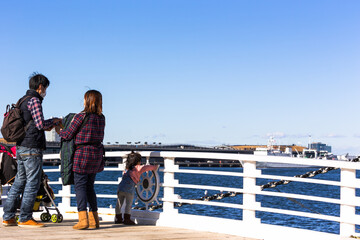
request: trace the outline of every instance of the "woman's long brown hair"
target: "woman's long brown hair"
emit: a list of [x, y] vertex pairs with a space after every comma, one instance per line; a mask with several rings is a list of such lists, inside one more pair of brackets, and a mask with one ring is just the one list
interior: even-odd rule
[[86, 92], [84, 96], [85, 101], [85, 105], [84, 110], [86, 113], [94, 113], [100, 115], [102, 114], [102, 95], [99, 91], [95, 90], [90, 90]]

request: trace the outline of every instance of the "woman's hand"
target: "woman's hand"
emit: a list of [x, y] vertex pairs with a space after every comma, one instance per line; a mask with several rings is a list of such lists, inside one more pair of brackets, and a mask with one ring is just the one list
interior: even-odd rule
[[55, 131], [59, 134], [60, 134], [60, 132], [62, 129], [60, 125], [59, 125], [55, 127]]

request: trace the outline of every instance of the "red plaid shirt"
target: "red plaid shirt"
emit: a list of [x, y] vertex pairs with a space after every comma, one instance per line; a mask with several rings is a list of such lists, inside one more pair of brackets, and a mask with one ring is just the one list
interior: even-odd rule
[[102, 171], [104, 168], [103, 151], [103, 147], [102, 142], [104, 137], [105, 119], [103, 115], [100, 116], [96, 114], [90, 114], [86, 123], [83, 127], [78, 133], [78, 131], [85, 117], [85, 112], [82, 112], [75, 115], [68, 129], [60, 131], [60, 137], [66, 140], [69, 140], [75, 137], [75, 145], [84, 144], [88, 144], [90, 145], [79, 146], [76, 150], [74, 155], [73, 170], [75, 172], [83, 174], [97, 173]]
[[28, 102], [27, 106], [35, 123], [36, 128], [39, 130], [46, 130], [52, 127], [54, 124], [52, 119], [44, 120], [44, 119], [41, 102], [40, 101], [37, 97], [32, 97]]

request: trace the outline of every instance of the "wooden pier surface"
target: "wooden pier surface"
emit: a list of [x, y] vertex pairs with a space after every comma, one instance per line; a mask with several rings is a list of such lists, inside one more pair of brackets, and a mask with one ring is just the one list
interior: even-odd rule
[[47, 239], [51, 240], [82, 239], [91, 240], [104, 239], [108, 240], [113, 239], [146, 240], [153, 240], [168, 239], [172, 240], [181, 239], [217, 239], [256, 240], [254, 239], [241, 237], [232, 235], [197, 231], [177, 228], [163, 227], [144, 225], [127, 226], [122, 224], [116, 225], [111, 222], [100, 222], [100, 229], [92, 230], [73, 230], [72, 227], [76, 222], [75, 220], [65, 220], [61, 223], [45, 223], [46, 227], [40, 228], [21, 228], [16, 226], [10, 227], [6, 227], [2, 226], [2, 218], [0, 232], [1, 239], [7, 239], [42, 240]]

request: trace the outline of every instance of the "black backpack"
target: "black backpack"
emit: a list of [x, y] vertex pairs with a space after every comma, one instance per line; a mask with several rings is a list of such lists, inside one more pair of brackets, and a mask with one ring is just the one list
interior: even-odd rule
[[20, 141], [25, 137], [27, 128], [30, 124], [31, 120], [25, 127], [25, 121], [23, 118], [23, 113], [20, 107], [23, 102], [28, 99], [32, 97], [31, 96], [27, 96], [17, 102], [17, 104], [7, 105], [6, 109], [6, 113], [4, 115], [3, 126], [2, 124], [1, 131], [2, 135], [6, 141], [11, 142], [15, 142]]

